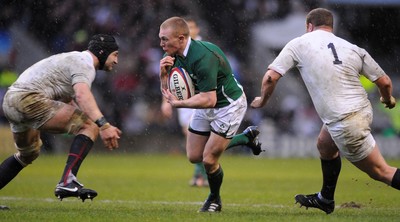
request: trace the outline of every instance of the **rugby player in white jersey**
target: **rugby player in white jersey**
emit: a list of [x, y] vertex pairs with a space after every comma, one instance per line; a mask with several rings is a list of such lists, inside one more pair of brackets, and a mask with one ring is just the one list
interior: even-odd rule
[[32, 163], [39, 155], [42, 142], [40, 138], [40, 132], [75, 134], [75, 136], [70, 148], [65, 168], [61, 178], [55, 189], [55, 195], [61, 200], [66, 197], [77, 197], [83, 200], [92, 199], [97, 196], [97, 192], [91, 189], [84, 188], [82, 184], [77, 180], [77, 174], [81, 164], [89, 152], [99, 134], [105, 146], [111, 150], [118, 148], [118, 140], [122, 132], [107, 122], [99, 108], [91, 91], [91, 85], [95, 78], [97, 70], [111, 71], [118, 62], [118, 46], [113, 35], [98, 34], [92, 37], [89, 43], [88, 50], [80, 52], [76, 51], [53, 55], [38, 62], [25, 70], [9, 88], [5, 96], [3, 105], [4, 113], [10, 123], [17, 152], [2, 162], [0, 166], [0, 189], [7, 185], [22, 169]]
[[379, 90], [380, 100], [387, 108], [392, 109], [397, 104], [392, 94], [392, 83], [389, 77], [369, 54], [367, 51], [333, 34], [333, 15], [328, 9], [319, 8], [310, 11], [306, 18], [306, 34], [292, 40], [287, 44], [269, 67], [263, 78], [261, 86], [261, 96], [255, 98], [250, 105], [254, 108], [259, 108], [265, 105], [272, 94], [278, 80], [294, 67], [298, 68], [317, 111], [323, 123], [317, 142], [317, 146], [320, 155], [323, 178], [323, 184], [320, 192], [308, 195], [296, 194], [295, 199], [301, 206], [317, 208], [330, 215], [334, 210], [334, 194], [341, 167], [341, 156], [345, 157], [354, 165], [374, 179], [391, 186], [396, 189], [400, 189], [400, 170], [387, 164], [380, 152], [379, 148], [371, 134], [370, 125], [372, 121], [373, 111], [365, 90], [361, 84], [359, 79], [362, 74], [371, 81], [375, 83]]

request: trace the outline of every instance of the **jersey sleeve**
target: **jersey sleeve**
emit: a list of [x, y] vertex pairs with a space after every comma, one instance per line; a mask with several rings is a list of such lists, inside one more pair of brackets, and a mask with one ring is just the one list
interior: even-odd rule
[[84, 61], [84, 59], [80, 58], [76, 58], [73, 64], [72, 63], [69, 69], [70, 69], [71, 76], [72, 82], [71, 80], [72, 85], [76, 84], [77, 83], [85, 83], [91, 86], [91, 85], [94, 80], [95, 76], [95, 72], [96, 72], [93, 66], [91, 66]]
[[268, 67], [268, 69], [271, 69], [277, 72], [283, 76], [287, 71], [296, 66], [297, 62], [296, 57], [295, 45], [298, 40], [298, 38], [296, 38], [286, 44], [279, 54], [275, 59]]
[[362, 49], [360, 49], [361, 56], [363, 63], [362, 61], [362, 66], [361, 73], [359, 73], [363, 75], [371, 81], [373, 82], [377, 80], [379, 78], [385, 75], [387, 75], [386, 74], [382, 68], [379, 65], [371, 56], [366, 50]]

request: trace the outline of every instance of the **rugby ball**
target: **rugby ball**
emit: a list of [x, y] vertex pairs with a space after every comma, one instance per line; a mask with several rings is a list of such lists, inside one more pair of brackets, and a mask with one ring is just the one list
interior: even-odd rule
[[195, 94], [195, 89], [191, 78], [187, 72], [186, 70], [181, 67], [176, 67], [172, 68], [169, 74], [169, 89], [172, 94], [176, 96], [179, 100], [183, 100], [187, 99], [191, 97]]

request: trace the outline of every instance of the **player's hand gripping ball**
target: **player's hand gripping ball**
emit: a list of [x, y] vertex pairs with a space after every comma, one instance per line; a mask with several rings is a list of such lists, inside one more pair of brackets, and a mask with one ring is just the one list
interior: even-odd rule
[[176, 67], [172, 68], [169, 74], [169, 89], [172, 94], [176, 96], [179, 100], [183, 100], [187, 99], [191, 97], [195, 94], [195, 89], [191, 78], [185, 69], [184, 69], [180, 67]]

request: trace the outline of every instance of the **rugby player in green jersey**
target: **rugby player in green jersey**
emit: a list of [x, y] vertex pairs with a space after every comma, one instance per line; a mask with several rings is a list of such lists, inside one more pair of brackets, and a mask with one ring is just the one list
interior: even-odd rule
[[[249, 127], [241, 134], [235, 135], [242, 121], [247, 109], [247, 101], [241, 85], [235, 80], [230, 64], [222, 50], [217, 46], [209, 42], [191, 39], [188, 24], [184, 19], [179, 17], [171, 17], [161, 24], [159, 33], [160, 45], [166, 54], [160, 61], [160, 72], [161, 90], [166, 101], [176, 108], [190, 108], [195, 109], [189, 125], [186, 146], [186, 150], [189, 161], [193, 163], [203, 162], [208, 176], [210, 194], [199, 212], [220, 212], [222, 207], [220, 193], [220, 189], [223, 179], [223, 170], [218, 161], [223, 152], [229, 147], [240, 145], [248, 145], [256, 156], [261, 152], [261, 145], [256, 138], [259, 133], [256, 127]], [[178, 100], [168, 89], [168, 72], [173, 67], [181, 67], [187, 71], [192, 79], [196, 89], [196, 94], [185, 100]]]

